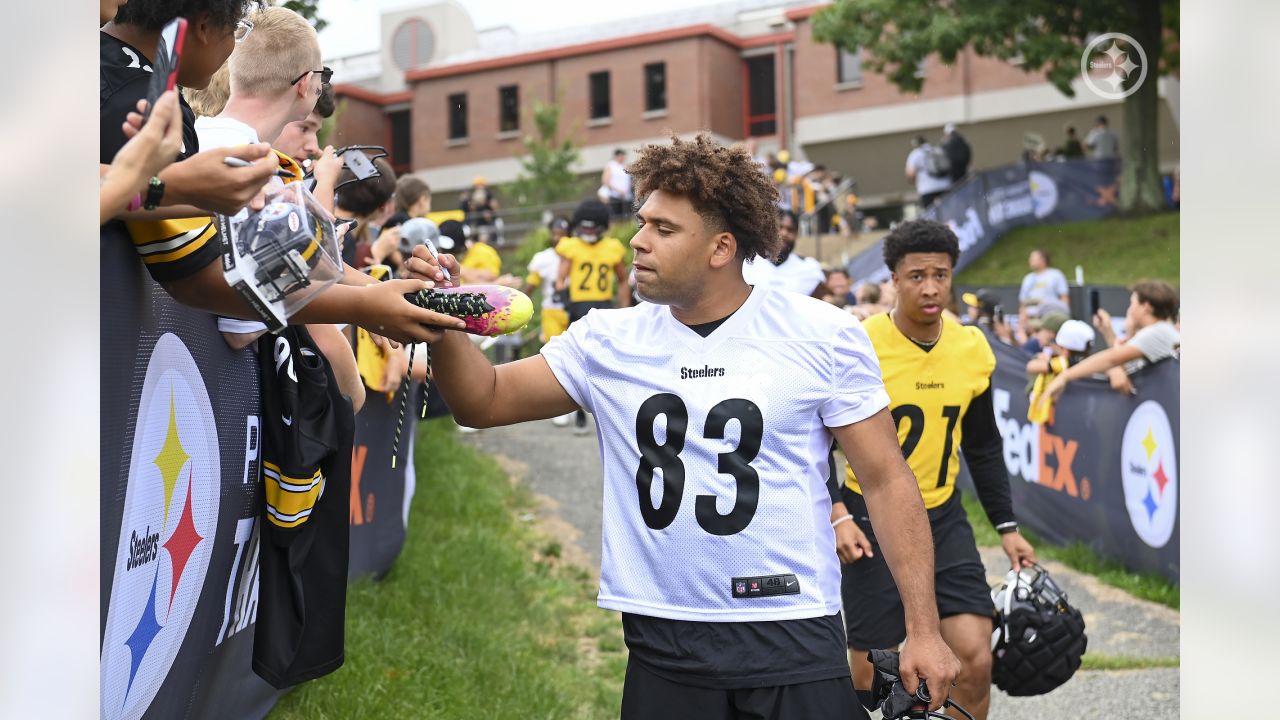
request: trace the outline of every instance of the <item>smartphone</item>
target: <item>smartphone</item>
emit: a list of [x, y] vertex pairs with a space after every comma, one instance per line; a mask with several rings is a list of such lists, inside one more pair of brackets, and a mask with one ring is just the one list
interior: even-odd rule
[[1097, 313], [1100, 308], [1100, 294], [1098, 289], [1094, 288], [1089, 290], [1089, 317], [1093, 318]]
[[176, 87], [180, 60], [183, 51], [188, 24], [186, 18], [178, 17], [162, 28], [152, 62], [152, 73], [147, 96], [148, 105], [143, 119], [148, 118], [153, 107], [163, 93]]

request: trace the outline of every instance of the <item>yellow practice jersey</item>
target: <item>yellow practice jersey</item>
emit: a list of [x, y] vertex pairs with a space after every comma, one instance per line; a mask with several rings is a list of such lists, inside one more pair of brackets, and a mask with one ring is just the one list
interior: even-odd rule
[[585, 302], [610, 300], [614, 298], [617, 280], [615, 267], [626, 258], [626, 249], [620, 241], [614, 238], [602, 238], [594, 243], [587, 243], [576, 237], [567, 237], [560, 240], [555, 251], [561, 256], [569, 259], [571, 266], [568, 285], [570, 302]]
[[[995, 364], [995, 356], [981, 330], [944, 317], [942, 332], [936, 344], [927, 352], [900, 331], [886, 312], [869, 318], [863, 324], [879, 359], [881, 371], [904, 456], [917, 479], [927, 508], [938, 507], [953, 495], [958, 470], [963, 418], [972, 400], [987, 390]], [[861, 492], [852, 470], [846, 465], [846, 485], [854, 491]]]
[[461, 267], [491, 272], [496, 277], [501, 274], [501, 260], [497, 251], [486, 243], [477, 242], [468, 249], [460, 264]]

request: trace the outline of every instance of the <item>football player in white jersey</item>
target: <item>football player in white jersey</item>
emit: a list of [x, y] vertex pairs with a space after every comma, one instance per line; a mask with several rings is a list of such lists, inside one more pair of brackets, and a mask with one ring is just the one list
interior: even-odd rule
[[[580, 407], [594, 414], [604, 473], [603, 555], [598, 605], [621, 612], [629, 655], [620, 716], [624, 718], [866, 718], [850, 682], [840, 610], [840, 573], [828, 489], [828, 451], [834, 436], [857, 473], [886, 558], [904, 600], [908, 639], [900, 661], [908, 692], [926, 680], [933, 710], [943, 705], [960, 665], [939, 635], [929, 528], [918, 486], [899, 449], [876, 356], [856, 318], [818, 299], [749, 285], [741, 277], [744, 258], [778, 253], [776, 192], [746, 152], [699, 138], [645, 147], [630, 168], [642, 206], [636, 215], [641, 228], [632, 240], [638, 295], [648, 302], [626, 309], [593, 310], [533, 357], [495, 367], [460, 333], [446, 332], [432, 346], [432, 365], [443, 395], [459, 422], [480, 428], [558, 416]], [[412, 258], [409, 269], [422, 279], [444, 281], [438, 265], [425, 250]], [[452, 257], [439, 260], [456, 275]]]

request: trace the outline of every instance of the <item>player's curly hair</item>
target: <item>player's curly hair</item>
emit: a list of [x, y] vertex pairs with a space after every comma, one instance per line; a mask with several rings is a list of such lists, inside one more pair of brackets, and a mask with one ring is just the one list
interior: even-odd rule
[[737, 256], [744, 259], [759, 255], [773, 260], [782, 247], [778, 235], [777, 191], [749, 154], [741, 147], [726, 147], [716, 143], [707, 133], [700, 133], [691, 141], [684, 141], [673, 135], [671, 145], [650, 144], [640, 149], [637, 159], [625, 169], [633, 178], [637, 199], [643, 199], [657, 189], [687, 198], [701, 217], [708, 231], [732, 233], [737, 241]]
[[115, 17], [116, 23], [133, 25], [151, 31], [158, 31], [175, 18], [180, 16], [192, 21], [198, 18], [205, 18], [213, 25], [221, 27], [233, 27], [244, 17], [250, 6], [258, 6], [257, 0], [131, 0], [119, 8]]
[[892, 230], [884, 239], [883, 252], [884, 261], [891, 271], [896, 271], [897, 266], [908, 253], [945, 253], [950, 256], [952, 267], [956, 264], [960, 252], [958, 239], [952, 230], [946, 225], [936, 221], [919, 219], [902, 223]]

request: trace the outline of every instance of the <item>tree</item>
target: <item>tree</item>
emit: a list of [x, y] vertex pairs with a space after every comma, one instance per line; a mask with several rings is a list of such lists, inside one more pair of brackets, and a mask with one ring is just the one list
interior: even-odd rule
[[572, 138], [559, 139], [560, 105], [534, 100], [530, 115], [535, 132], [523, 138], [525, 153], [520, 159], [521, 172], [509, 188], [509, 194], [521, 205], [543, 205], [574, 200], [582, 192], [582, 182], [574, 168], [580, 160], [579, 147]]
[[[919, 92], [923, 83], [916, 70], [926, 56], [935, 52], [949, 65], [966, 46], [979, 55], [1008, 61], [1018, 58], [1027, 72], [1044, 71], [1050, 83], [1066, 96], [1075, 96], [1071, 83], [1080, 74], [1081, 54], [1095, 36], [1112, 31], [1127, 34], [1141, 45], [1151, 66], [1142, 85], [1123, 101], [1124, 131], [1121, 140], [1122, 170], [1119, 207], [1123, 212], [1140, 213], [1163, 208], [1163, 194], [1158, 168], [1157, 118], [1158, 110], [1157, 78], [1177, 70], [1179, 15], [1177, 0], [954, 0], [836, 0], [813, 18], [813, 38], [852, 52], [860, 48], [866, 51], [868, 67], [883, 74], [902, 91]], [[1127, 91], [1140, 75], [1137, 71], [1130, 73], [1122, 86]]]

